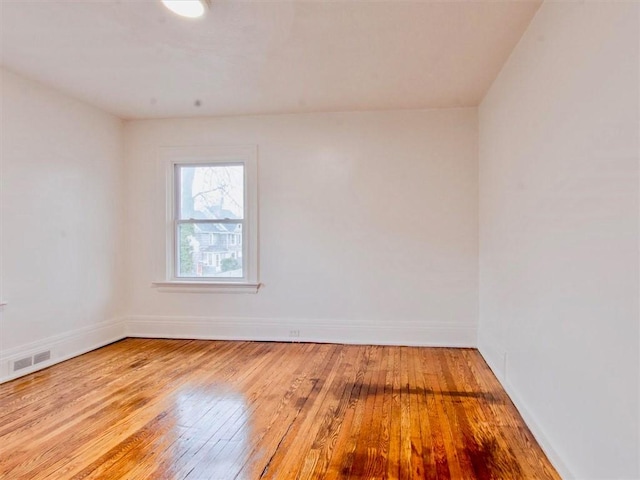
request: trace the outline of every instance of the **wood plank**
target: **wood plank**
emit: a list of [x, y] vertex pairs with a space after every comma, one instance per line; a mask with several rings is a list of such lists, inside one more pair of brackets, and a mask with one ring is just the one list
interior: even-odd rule
[[504, 478], [560, 479], [490, 369], [476, 350], [463, 349], [147, 339], [127, 339], [0, 386], [0, 477], [14, 480], [69, 479], [268, 479], [473, 479]]

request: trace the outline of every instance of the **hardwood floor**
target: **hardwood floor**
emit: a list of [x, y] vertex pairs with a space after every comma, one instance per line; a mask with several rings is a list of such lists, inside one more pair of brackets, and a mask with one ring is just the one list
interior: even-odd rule
[[478, 352], [471, 349], [426, 348], [174, 340], [127, 339], [34, 374], [0, 385], [0, 479], [221, 479], [413, 479], [560, 479]]

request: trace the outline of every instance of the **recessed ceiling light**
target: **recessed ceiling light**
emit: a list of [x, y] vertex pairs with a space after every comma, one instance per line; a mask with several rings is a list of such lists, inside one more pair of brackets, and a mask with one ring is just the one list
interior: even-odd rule
[[209, 0], [162, 0], [162, 3], [170, 10], [180, 16], [191, 18], [197, 18], [204, 15], [206, 7], [209, 7]]

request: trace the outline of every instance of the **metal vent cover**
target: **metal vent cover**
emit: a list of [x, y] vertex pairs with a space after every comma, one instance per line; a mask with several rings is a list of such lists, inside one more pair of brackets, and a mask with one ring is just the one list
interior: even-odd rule
[[33, 360], [31, 356], [27, 357], [17, 360], [16, 359], [13, 363], [13, 370], [14, 372], [31, 366], [33, 365]]
[[36, 364], [41, 363], [50, 359], [51, 357], [51, 350], [46, 350], [48, 351], [41, 352], [34, 355], [33, 359], [33, 363]]

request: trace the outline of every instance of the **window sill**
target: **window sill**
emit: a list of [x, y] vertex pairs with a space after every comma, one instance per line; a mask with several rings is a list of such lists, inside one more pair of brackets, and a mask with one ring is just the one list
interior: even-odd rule
[[221, 282], [184, 281], [160, 281], [158, 282], [152, 282], [152, 287], [156, 288], [158, 292], [181, 293], [246, 293], [253, 294], [257, 293], [261, 283]]

